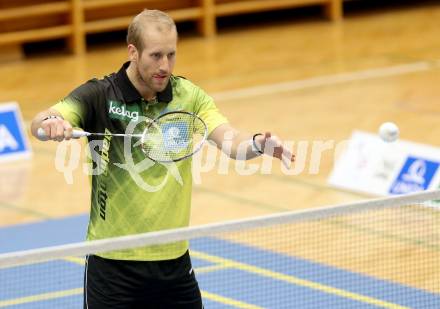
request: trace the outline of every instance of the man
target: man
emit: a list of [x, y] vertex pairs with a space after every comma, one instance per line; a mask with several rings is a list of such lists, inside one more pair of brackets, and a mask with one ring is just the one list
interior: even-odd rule
[[[186, 79], [172, 75], [176, 58], [177, 32], [175, 24], [169, 16], [162, 12], [154, 10], [145, 10], [134, 18], [128, 29], [127, 41], [129, 62], [125, 63], [120, 70], [101, 79], [93, 79], [80, 86], [51, 108], [38, 114], [34, 119], [31, 127], [33, 135], [38, 137], [37, 130], [41, 127], [50, 139], [59, 141], [72, 138], [72, 127], [78, 127], [91, 132], [124, 133], [128, 125], [142, 116], [154, 118], [165, 111], [182, 110], [195, 113], [205, 121], [208, 127], [209, 139], [221, 148], [226, 135], [233, 136], [231, 146], [223, 150], [235, 159], [250, 159], [264, 153], [293, 162], [293, 156], [281, 146], [281, 142], [269, 133], [250, 135], [235, 130], [219, 112], [212, 99], [202, 90]], [[106, 137], [92, 141], [99, 141], [99, 157], [93, 160], [98, 163], [99, 171], [92, 179], [91, 211], [87, 239], [92, 240], [183, 227], [189, 224], [191, 193], [191, 159], [180, 161], [176, 165], [183, 181], [179, 183], [172, 177], [165, 177], [168, 172], [166, 166], [155, 163], [139, 176], [153, 185], [160, 185], [158, 190], [142, 190], [133, 179], [128, 170], [120, 167], [126, 160], [124, 150], [124, 138]], [[170, 244], [102, 253], [86, 258], [84, 307], [92, 309], [107, 308], [203, 308], [200, 291], [191, 266], [187, 241]], [[133, 160], [138, 162], [145, 158], [138, 147], [132, 147]], [[245, 152], [241, 153], [237, 150], [246, 142]]]

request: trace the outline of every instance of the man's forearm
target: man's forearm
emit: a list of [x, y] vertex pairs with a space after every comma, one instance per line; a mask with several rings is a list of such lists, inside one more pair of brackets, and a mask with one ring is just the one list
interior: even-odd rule
[[235, 129], [228, 125], [223, 125], [215, 130], [211, 135], [210, 138], [217, 146], [220, 150], [228, 156], [234, 159], [239, 160], [246, 160], [254, 158], [261, 154], [256, 150], [262, 150], [261, 146], [258, 142], [258, 138], [257, 138], [255, 147], [253, 147], [253, 136], [247, 133], [243, 133]]

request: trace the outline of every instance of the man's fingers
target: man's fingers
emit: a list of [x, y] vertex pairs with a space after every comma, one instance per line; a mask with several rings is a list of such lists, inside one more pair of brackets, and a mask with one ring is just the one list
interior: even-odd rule
[[50, 139], [55, 140], [57, 136], [57, 129], [56, 129], [57, 127], [55, 122], [53, 121], [52, 120], [49, 124], [50, 130]]
[[63, 121], [64, 137], [66, 140], [70, 140], [72, 137], [72, 131], [73, 131], [72, 127], [69, 122], [65, 121]]
[[61, 141], [65, 139], [70, 139], [72, 134], [72, 128], [69, 122], [66, 121], [61, 119], [48, 119], [44, 121], [43, 121], [41, 125], [47, 137], [52, 140], [57, 141]]
[[64, 138], [64, 128], [63, 124], [58, 121], [55, 124], [56, 136], [56, 140], [58, 141], [62, 141]]
[[281, 159], [282, 164], [284, 165], [286, 169], [289, 169], [290, 167], [290, 165], [292, 161], [287, 158], [289, 157], [282, 156]]
[[43, 129], [47, 138], [50, 138], [51, 132], [51, 130], [49, 125], [45, 125], [47, 126], [42, 126]]
[[264, 139], [262, 144], [264, 153], [268, 155], [272, 156], [282, 161], [282, 163], [286, 168], [290, 168], [291, 162], [295, 162], [295, 156], [290, 149], [284, 147], [280, 139], [276, 136], [272, 136], [270, 132], [266, 132], [264, 135]]
[[295, 161], [295, 155], [290, 152], [290, 150], [284, 149], [281, 155], [281, 157], [280, 159], [285, 167], [288, 169], [290, 168], [291, 163]]

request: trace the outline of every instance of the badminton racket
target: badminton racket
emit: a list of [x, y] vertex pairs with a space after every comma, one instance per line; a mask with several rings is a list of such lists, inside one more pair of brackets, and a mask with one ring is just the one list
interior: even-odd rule
[[[147, 122], [147, 125], [142, 134], [121, 134], [99, 133], [93, 133], [80, 130], [72, 130], [72, 138], [78, 138], [92, 136], [110, 136], [136, 138], [140, 138], [140, 146], [143, 152], [149, 159], [159, 162], [176, 162], [192, 156], [201, 149], [203, 144], [207, 140], [208, 131], [207, 126], [203, 120], [195, 114], [183, 111], [174, 111], [163, 114], [151, 121]], [[45, 129], [39, 128], [37, 134], [40, 139], [45, 140], [49, 139], [44, 130]]]

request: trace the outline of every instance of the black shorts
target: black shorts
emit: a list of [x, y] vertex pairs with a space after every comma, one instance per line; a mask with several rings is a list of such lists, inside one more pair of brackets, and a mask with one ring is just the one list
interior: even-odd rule
[[156, 261], [129, 261], [105, 259], [94, 255], [88, 256], [85, 269], [84, 284], [84, 309], [90, 309], [149, 309], [162, 308], [160, 309], [177, 308], [199, 309], [203, 308], [200, 291], [191, 264], [189, 253], [187, 252], [182, 256], [174, 260]]

